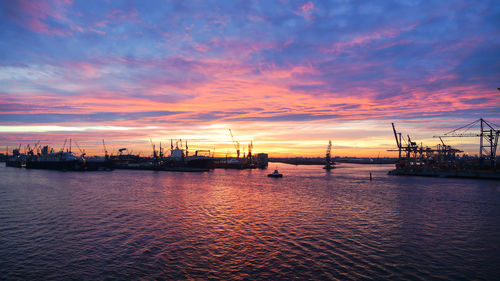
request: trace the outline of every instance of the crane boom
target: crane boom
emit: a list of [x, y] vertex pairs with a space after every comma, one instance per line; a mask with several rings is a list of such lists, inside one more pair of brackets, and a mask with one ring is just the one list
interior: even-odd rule
[[450, 134], [452, 135], [447, 135], [433, 136], [436, 137], [440, 138], [455, 137], [479, 137], [482, 135], [478, 134]]
[[232, 139], [232, 141], [235, 147], [235, 149], [237, 149], [236, 142], [235, 142], [233, 134], [232, 135], [232, 131], [233, 130], [229, 129], [230, 134]]
[[67, 138], [66, 137], [63, 145], [63, 146], [61, 150], [61, 152], [64, 152], [64, 148], [65, 148], [67, 142]]
[[82, 157], [83, 156], [86, 154], [84, 150], [82, 150], [76, 140], [75, 141], [74, 140], [75, 144], [81, 153]]
[[156, 159], [157, 157], [155, 146], [154, 142], [153, 144], [151, 137], [150, 140], [150, 142], [152, 146], [153, 150], [153, 158]]
[[439, 137], [440, 140], [443, 145], [444, 147], [445, 145], [445, 144], [441, 137]]
[[104, 139], [102, 139], [102, 142], [105, 154], [105, 158], [107, 159], [108, 157], [108, 153], [105, 143]]
[[239, 158], [240, 154], [240, 147], [239, 142], [235, 141], [231, 129], [229, 129], [229, 130], [234, 146], [237, 153], [237, 158]]
[[397, 133], [393, 122], [392, 124], [391, 122], [393, 130], [397, 145], [398, 148], [402, 147], [401, 146], [400, 141], [399, 143]]

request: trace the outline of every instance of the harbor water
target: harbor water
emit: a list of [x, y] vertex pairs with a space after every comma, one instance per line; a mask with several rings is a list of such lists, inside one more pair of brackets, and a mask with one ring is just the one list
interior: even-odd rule
[[[393, 165], [372, 165], [340, 164], [337, 169], [326, 171], [320, 166], [298, 166], [271, 163], [267, 170], [217, 170], [203, 173], [121, 170], [97, 172], [68, 172], [11, 168], [2, 163], [0, 167], [0, 280], [136, 279], [149, 280], [210, 279], [233, 280], [271, 280], [275, 279], [328, 280], [390, 279], [397, 280], [496, 280], [500, 275], [500, 182], [485, 180], [387, 176]], [[283, 178], [266, 177], [276, 168], [283, 174]]]

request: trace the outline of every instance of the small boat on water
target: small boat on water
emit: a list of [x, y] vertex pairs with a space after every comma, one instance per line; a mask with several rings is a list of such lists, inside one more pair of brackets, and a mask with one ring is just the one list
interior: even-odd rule
[[275, 170], [274, 171], [274, 172], [270, 174], [268, 174], [268, 177], [280, 178], [284, 176], [280, 173], [279, 173], [277, 169]]

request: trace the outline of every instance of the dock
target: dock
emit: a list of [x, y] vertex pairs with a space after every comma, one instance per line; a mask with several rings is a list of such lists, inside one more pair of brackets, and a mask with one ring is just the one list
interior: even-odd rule
[[[440, 139], [440, 143], [435, 148], [419, 144], [408, 135], [404, 139], [401, 132], [397, 132], [393, 122], [392, 125], [393, 131], [397, 146], [397, 150], [388, 150], [398, 152], [398, 159], [395, 165], [395, 169], [388, 172], [388, 175], [409, 176], [444, 177], [500, 180], [500, 171], [499, 162], [496, 156], [497, 145], [500, 131], [491, 123], [481, 118], [466, 125], [435, 137]], [[445, 143], [443, 139], [453, 137], [479, 137], [479, 156], [469, 156], [465, 154], [460, 155], [463, 151]], [[470, 133], [477, 126], [480, 132]]]

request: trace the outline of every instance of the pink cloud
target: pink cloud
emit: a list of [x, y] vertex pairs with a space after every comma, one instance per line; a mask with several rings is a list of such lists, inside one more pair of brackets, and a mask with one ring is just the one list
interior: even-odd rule
[[89, 31], [95, 33], [102, 35], [105, 35], [106, 33], [106, 32], [96, 29], [92, 28], [88, 28]]
[[72, 1], [61, 1], [53, 3], [49, 1], [41, 1], [17, 0], [10, 5], [7, 11], [7, 16], [11, 17], [17, 24], [32, 31], [37, 33], [58, 35], [63, 36], [71, 33], [61, 28], [51, 26], [47, 21], [51, 20], [63, 23], [68, 23], [68, 19], [66, 15], [66, 11], [63, 5], [70, 5]]
[[300, 15], [302, 16], [309, 21], [313, 20], [312, 16], [312, 12], [316, 9], [313, 2], [311, 0], [300, 7], [298, 11], [294, 12], [296, 15]]
[[[200, 58], [172, 56], [161, 59], [110, 57], [93, 61], [77, 61], [61, 65], [60, 73], [71, 73], [78, 77], [60, 77], [61, 81], [39, 81], [40, 85], [55, 85], [73, 83], [79, 87], [64, 89], [76, 93], [72, 95], [53, 94], [49, 89], [34, 93], [22, 93], [15, 97], [7, 95], [3, 97], [11, 113], [35, 113], [82, 114], [82, 120], [77, 122], [63, 119], [56, 125], [75, 126], [97, 125], [95, 121], [85, 119], [88, 114], [110, 113], [127, 114], [165, 110], [179, 112], [174, 115], [148, 116], [129, 119], [112, 118], [101, 121], [99, 125], [131, 127], [139, 127], [145, 124], [157, 126], [168, 123], [168, 136], [183, 135], [184, 131], [175, 129], [173, 124], [181, 122], [195, 126], [208, 127], [212, 125], [225, 124], [239, 128], [246, 126], [272, 126], [273, 130], [265, 133], [269, 134], [280, 133], [275, 127], [301, 125], [307, 127], [325, 123], [332, 124], [370, 118], [389, 119], [410, 114], [430, 116], [442, 114], [451, 114], [455, 111], [473, 109], [481, 102], [481, 108], [496, 108], [500, 103], [500, 93], [487, 91], [478, 86], [452, 86], [432, 91], [416, 83], [409, 83], [401, 90], [404, 94], [385, 97], [377, 97], [386, 89], [403, 83], [391, 74], [392, 69], [379, 68], [387, 73], [387, 77], [373, 83], [367, 81], [360, 85], [359, 81], [344, 81], [344, 73], [360, 72], [375, 65], [368, 63], [362, 63], [339, 65], [326, 71], [331, 72], [328, 81], [324, 80], [322, 69], [312, 62], [286, 65], [264, 64], [256, 65], [232, 58]], [[155, 129], [134, 130], [129, 131], [103, 132], [65, 132], [59, 140], [69, 136], [92, 141], [103, 138], [117, 143], [131, 138], [136, 146], [146, 136], [161, 136], [161, 130]], [[120, 69], [128, 65], [134, 71], [130, 81], [121, 80], [118, 85], [104, 68]], [[429, 82], [456, 79], [445, 72], [436, 72], [437, 77], [428, 76]], [[311, 120], [287, 120], [288, 115], [310, 116]], [[329, 89], [329, 85], [342, 85], [348, 90], [336, 92]], [[173, 69], [182, 73], [182, 77], [169, 78]], [[33, 96], [37, 96], [37, 108], [30, 107]], [[210, 134], [205, 128], [192, 134]], [[293, 86], [314, 86], [311, 90], [298, 88]], [[249, 134], [258, 134], [257, 130], [248, 130]], [[56, 139], [58, 135], [45, 134]], [[390, 141], [390, 132], [386, 135]]]
[[300, 8], [304, 13], [307, 13], [313, 10], [314, 10], [314, 3], [311, 1], [310, 1], [306, 3]]

